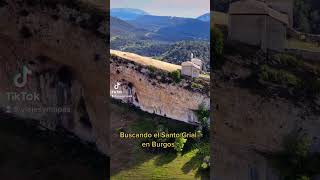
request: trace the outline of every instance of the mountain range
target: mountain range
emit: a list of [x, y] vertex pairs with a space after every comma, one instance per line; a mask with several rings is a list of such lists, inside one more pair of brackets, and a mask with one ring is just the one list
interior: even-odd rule
[[210, 35], [210, 21], [208, 21], [208, 15], [210, 14], [205, 14], [196, 18], [189, 18], [166, 16], [159, 16], [151, 15], [143, 10], [126, 8], [116, 8], [110, 10], [111, 20], [111, 37], [118, 36], [125, 36], [148, 39], [153, 40], [151, 39], [162, 41], [169, 41], [174, 42], [184, 40], [205, 40], [209, 41]]
[[209, 22], [210, 20], [210, 13], [206, 13], [206, 14], [200, 16], [196, 19], [206, 22]]
[[150, 14], [144, 11], [139, 9], [127, 8], [112, 8], [110, 12], [110, 15], [114, 17], [116, 17], [123, 20], [131, 20], [135, 19], [140, 16], [147, 15], [149, 15]]
[[167, 16], [156, 16], [142, 10], [136, 9], [119, 8], [110, 10], [110, 35], [111, 49], [113, 49], [130, 52], [145, 56], [151, 57], [171, 63], [178, 64], [189, 59], [191, 52], [198, 58], [202, 59], [205, 65], [205, 69], [209, 71], [210, 67], [210, 17], [209, 13], [203, 15], [196, 18], [190, 18]]

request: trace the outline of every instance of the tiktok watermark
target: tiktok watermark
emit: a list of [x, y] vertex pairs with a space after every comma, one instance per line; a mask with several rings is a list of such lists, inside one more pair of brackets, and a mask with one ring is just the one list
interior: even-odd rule
[[[15, 105], [10, 105], [6, 106], [6, 112], [9, 113], [15, 114], [16, 113], [59, 113], [57, 114], [64, 113], [69, 113], [71, 112], [71, 108], [66, 106], [60, 106], [62, 107], [57, 106], [47, 107], [41, 106], [40, 108], [39, 106], [41, 100], [40, 98], [40, 94], [36, 92], [29, 92], [23, 91], [21, 92], [7, 92], [6, 95], [7, 101], [11, 102], [13, 102], [9, 104], [17, 104]], [[14, 75], [13, 82], [14, 86], [18, 88], [22, 88], [26, 86], [29, 80], [29, 78], [32, 74], [32, 70], [25, 65], [23, 65], [22, 70], [22, 71]], [[15, 103], [17, 102], [25, 102], [23, 103]], [[39, 104], [37, 105], [33, 105], [35, 104]]]
[[112, 98], [117, 98], [117, 99], [121, 98], [119, 99], [124, 98], [131, 98], [133, 97], [130, 92], [130, 89], [128, 92], [124, 91], [121, 89], [122, 83], [117, 81], [113, 86], [113, 88], [110, 92]]
[[11, 106], [7, 106], [6, 109], [6, 113], [69, 113], [71, 112], [71, 108], [69, 107], [29, 107], [31, 106], [27, 107]]
[[31, 74], [32, 76], [32, 71], [25, 65], [23, 65], [22, 70], [22, 72], [21, 73], [17, 73], [14, 77], [14, 85], [19, 88], [23, 88], [27, 83], [28, 82], [28, 78]]
[[[36, 101], [40, 101], [40, 94], [36, 92], [7, 92], [6, 95], [8, 100], [11, 101], [21, 101], [25, 102]], [[13, 82], [14, 86], [21, 88], [25, 87], [27, 84], [29, 79], [28, 79], [32, 74], [32, 70], [28, 67], [25, 65], [22, 66], [22, 71], [14, 75]]]
[[25, 92], [7, 92], [6, 94], [9, 101], [40, 101], [40, 94], [39, 94], [35, 92], [31, 93]]

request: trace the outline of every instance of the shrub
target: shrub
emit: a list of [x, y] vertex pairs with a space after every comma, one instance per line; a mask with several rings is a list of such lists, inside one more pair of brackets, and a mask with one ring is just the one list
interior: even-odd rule
[[299, 60], [294, 56], [286, 54], [277, 54], [273, 56], [273, 57], [277, 64], [279, 64], [284, 66], [295, 67], [301, 66], [303, 65], [303, 61]]
[[151, 65], [147, 66], [147, 69], [152, 73], [154, 73], [157, 69], [157, 68]]
[[311, 143], [310, 139], [306, 136], [299, 136], [291, 135], [293, 136], [288, 136], [284, 141], [284, 146], [286, 153], [292, 156], [301, 157], [305, 157], [308, 155], [310, 148]]
[[203, 161], [200, 168], [203, 170], [208, 170], [210, 167], [210, 156], [205, 156], [203, 159]]
[[202, 138], [207, 139], [205, 138], [209, 138], [210, 133], [209, 129], [210, 125], [209, 116], [210, 116], [210, 112], [203, 103], [201, 105], [200, 103], [198, 110], [196, 110], [196, 114], [198, 118], [199, 124], [200, 122], [199, 130], [201, 130], [202, 136]]
[[211, 152], [210, 154], [210, 144], [207, 142], [203, 142], [202, 140], [201, 142], [195, 143], [193, 146], [193, 148], [198, 149], [198, 150], [197, 154], [201, 157], [205, 157], [210, 156]]
[[191, 87], [194, 89], [202, 89], [203, 87], [203, 85], [193, 82], [192, 83]]
[[173, 71], [169, 73], [169, 77], [173, 79], [175, 81], [173, 82], [179, 83], [181, 80], [181, 74], [180, 70], [176, 70], [174, 71]]
[[297, 135], [291, 135], [284, 139], [284, 150], [274, 153], [270, 156], [272, 161], [272, 164], [276, 170], [277, 169], [282, 179], [287, 180], [309, 180], [311, 177], [320, 173], [319, 166], [320, 168], [320, 155], [317, 153], [312, 153], [310, 150], [311, 141], [309, 137], [305, 136]]
[[182, 152], [185, 144], [187, 141], [188, 140], [182, 137], [179, 137], [175, 139], [174, 145], [174, 149], [178, 152]]
[[283, 70], [278, 70], [268, 67], [270, 66], [264, 65], [261, 67], [261, 71], [259, 75], [260, 79], [263, 79], [261, 80], [272, 82], [283, 85], [288, 85], [297, 87], [301, 84], [301, 80], [295, 76], [295, 75]]
[[198, 119], [202, 119], [206, 118], [208, 119], [210, 115], [210, 111], [206, 107], [204, 103], [201, 103], [198, 108], [198, 110], [196, 110], [196, 114], [198, 118]]

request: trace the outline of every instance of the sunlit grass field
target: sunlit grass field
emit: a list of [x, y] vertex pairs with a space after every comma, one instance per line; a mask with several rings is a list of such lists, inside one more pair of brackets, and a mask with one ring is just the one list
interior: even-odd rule
[[[198, 179], [202, 179], [198, 173], [197, 166], [203, 162], [196, 158], [197, 150], [193, 150], [185, 154], [180, 154], [172, 153], [155, 155], [151, 153], [140, 152], [136, 154], [136, 160], [138, 165], [124, 171], [122, 171], [115, 175], [110, 179], [115, 180], [125, 180], [129, 179], [134, 180], [142, 180], [165, 179], [175, 179], [179, 180]], [[141, 163], [138, 162], [141, 161]]]
[[293, 49], [298, 49], [310, 51], [315, 52], [320, 52], [320, 45], [314, 44], [316, 43], [305, 42], [300, 40], [294, 39], [289, 39], [288, 42], [288, 48]]
[[[117, 164], [118, 166], [111, 171], [111, 180], [163, 180], [170, 179], [175, 180], [208, 179], [208, 173], [199, 170], [199, 168], [203, 162], [203, 156], [199, 150], [199, 148], [204, 149], [209, 149], [209, 143], [205, 141], [198, 143], [188, 139], [183, 151], [180, 154], [173, 150], [155, 152], [151, 152], [141, 147], [141, 139], [126, 139], [114, 138], [114, 146], [117, 147], [112, 157], [111, 166]], [[121, 126], [121, 131], [125, 131], [127, 133], [139, 133], [150, 132], [156, 129], [160, 124], [168, 128], [169, 132], [192, 132], [195, 128], [187, 124], [170, 120], [169, 121], [162, 117], [156, 116], [137, 110], [136, 111], [122, 104], [112, 104], [112, 109], [114, 109], [113, 120], [119, 122], [122, 118], [117, 119], [120, 114], [126, 114], [126, 119], [121, 121], [124, 121], [116, 126]], [[117, 137], [118, 135], [112, 136]]]

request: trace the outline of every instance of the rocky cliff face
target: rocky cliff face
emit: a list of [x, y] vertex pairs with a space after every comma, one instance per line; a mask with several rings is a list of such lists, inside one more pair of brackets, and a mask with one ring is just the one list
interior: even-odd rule
[[[190, 84], [187, 80], [183, 80], [179, 83], [174, 83], [163, 70], [155, 69], [115, 56], [111, 56], [110, 67], [110, 90], [112, 98], [120, 100], [125, 103], [129, 103], [137, 107], [146, 112], [193, 124], [198, 122], [195, 112], [201, 104], [209, 109], [210, 101], [209, 96], [209, 92], [203, 89], [201, 90], [192, 89]], [[209, 87], [209, 82], [204, 82], [204, 86]]]
[[[106, 12], [89, 4], [78, 1], [51, 0], [40, 1], [1, 0], [0, 5], [0, 39], [1, 53], [0, 57], [1, 65], [0, 78], [1, 108], [20, 116], [40, 120], [42, 125], [47, 128], [52, 129], [62, 126], [84, 139], [96, 143], [98, 148], [104, 153], [108, 154], [109, 138], [108, 132], [109, 126], [107, 108], [106, 104], [108, 84], [106, 80], [107, 58], [108, 51], [106, 46], [107, 30], [107, 20], [105, 16]], [[13, 77], [22, 70], [25, 65], [33, 71], [25, 87], [17, 88], [12, 81]], [[19, 94], [28, 92], [36, 96], [35, 100], [26, 101], [9, 97], [7, 93]], [[38, 109], [49, 107], [67, 107], [68, 113], [45, 113]], [[12, 109], [19, 106], [18, 110]], [[29, 107], [39, 108], [34, 110]]]
[[[259, 70], [258, 66], [272, 62], [270, 58], [267, 63], [265, 59], [255, 51], [245, 52], [245, 48], [242, 46], [243, 55], [235, 53], [225, 57], [226, 62], [220, 70], [216, 70], [214, 74], [215, 79], [212, 83], [213, 91], [213, 97], [215, 104], [213, 131], [212, 145], [213, 149], [212, 153], [214, 164], [213, 169], [214, 179], [219, 180], [238, 180], [242, 179], [255, 180], [275, 180], [279, 179], [277, 173], [272, 167], [269, 160], [257, 152], [276, 152], [283, 149], [283, 137], [296, 132], [306, 134], [312, 139], [312, 151], [319, 151], [320, 143], [319, 139], [320, 135], [319, 130], [320, 124], [319, 105], [315, 102], [318, 96], [310, 99], [304, 97], [304, 95], [294, 95], [292, 88], [282, 89], [275, 85], [269, 84], [266, 86], [254, 80], [252, 75]], [[294, 70], [306, 73], [307, 69], [296, 66]], [[315, 63], [312, 67], [319, 67]]]

